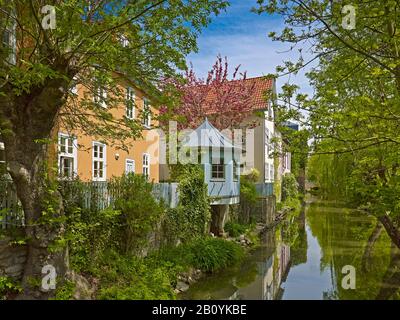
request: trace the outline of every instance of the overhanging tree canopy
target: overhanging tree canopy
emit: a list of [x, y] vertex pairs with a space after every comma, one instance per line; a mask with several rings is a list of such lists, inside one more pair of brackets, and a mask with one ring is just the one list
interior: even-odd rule
[[[31, 297], [45, 297], [49, 295], [30, 285], [32, 278], [41, 277], [41, 268], [48, 263], [58, 267], [57, 271], [61, 279], [66, 270], [65, 252], [51, 252], [47, 250], [49, 244], [59, 237], [63, 230], [59, 218], [62, 214], [62, 201], [57, 191], [53, 188], [43, 167], [47, 157], [47, 142], [52, 136], [52, 131], [61, 115], [65, 125], [93, 134], [101, 135], [103, 140], [122, 141], [126, 138], [139, 136], [141, 129], [139, 122], [113, 118], [110, 110], [124, 98], [117, 85], [123, 79], [132, 80], [153, 99], [162, 100], [164, 94], [156, 90], [159, 79], [173, 76], [176, 71], [185, 67], [185, 56], [196, 48], [196, 37], [200, 30], [209, 23], [212, 14], [217, 14], [228, 5], [225, 0], [148, 0], [144, 1], [66, 0], [28, 0], [18, 1], [0, 0], [0, 29], [6, 36], [2, 39], [13, 37], [16, 41], [2, 41], [0, 56], [0, 139], [4, 142], [9, 171], [16, 186], [24, 211], [27, 224], [25, 228], [29, 249], [28, 261], [24, 273], [24, 293]], [[107, 109], [101, 108], [92, 100], [102, 86], [107, 86]], [[73, 97], [70, 90], [77, 82], [88, 92], [79, 103], [73, 102]], [[53, 6], [55, 11], [55, 23], [42, 23], [52, 11], [47, 5]]]

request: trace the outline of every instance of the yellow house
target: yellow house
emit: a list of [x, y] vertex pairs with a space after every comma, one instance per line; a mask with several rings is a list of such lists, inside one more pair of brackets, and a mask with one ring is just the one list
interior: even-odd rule
[[[155, 127], [157, 124], [154, 118], [157, 115], [158, 111], [150, 105], [150, 101], [146, 96], [144, 92], [136, 87], [131, 83], [120, 84], [119, 89], [126, 93], [126, 97], [127, 103], [122, 103], [117, 106], [109, 110], [115, 119], [120, 119], [124, 117], [131, 119], [138, 119], [144, 110], [146, 115], [142, 120], [142, 138], [135, 140], [124, 141], [127, 146], [126, 151], [104, 141], [101, 136], [91, 136], [85, 133], [81, 130], [72, 130], [68, 132], [62, 124], [57, 127], [58, 141], [58, 154], [57, 152], [58, 168], [60, 177], [66, 179], [76, 177], [84, 181], [106, 181], [114, 176], [120, 176], [125, 173], [143, 174], [147, 177], [149, 181], [159, 182], [159, 136]], [[78, 85], [71, 90], [78, 102], [83, 99], [86, 89], [82, 86]], [[106, 102], [101, 106], [107, 108]], [[102, 95], [107, 93], [101, 91]]]

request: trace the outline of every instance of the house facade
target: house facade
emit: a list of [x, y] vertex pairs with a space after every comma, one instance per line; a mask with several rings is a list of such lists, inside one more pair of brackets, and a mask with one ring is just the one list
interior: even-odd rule
[[[60, 178], [67, 179], [78, 177], [84, 181], [106, 181], [115, 176], [120, 176], [125, 173], [141, 174], [147, 177], [149, 181], [159, 182], [159, 138], [158, 131], [154, 128], [157, 123], [153, 120], [158, 111], [150, 105], [150, 101], [144, 92], [136, 87], [132, 83], [120, 82], [120, 89], [126, 93], [126, 103], [122, 103], [109, 110], [115, 119], [127, 118], [134, 121], [139, 121], [143, 127], [142, 137], [134, 140], [124, 141], [127, 149], [121, 149], [119, 145], [114, 145], [103, 140], [101, 136], [88, 135], [82, 130], [68, 130], [60, 123], [56, 131], [58, 139], [57, 160]], [[78, 85], [72, 90], [77, 102], [81, 101], [85, 93], [83, 86]], [[102, 103], [101, 107], [107, 109], [107, 102]], [[106, 90], [102, 89], [101, 94], [106, 96]]]
[[277, 130], [275, 122], [275, 115], [272, 101], [266, 97], [266, 92], [271, 92], [272, 96], [276, 96], [276, 83], [275, 79], [263, 77], [247, 78], [248, 85], [254, 86], [254, 92], [252, 102], [252, 114], [244, 120], [241, 126], [246, 128], [246, 137], [243, 142], [244, 151], [241, 163], [243, 163], [241, 174], [248, 174], [252, 169], [256, 169], [259, 173], [258, 181], [256, 186], [259, 194], [264, 196], [273, 195], [274, 184], [280, 182], [284, 174], [290, 172], [291, 164], [291, 153], [284, 151], [281, 133]]
[[[245, 126], [251, 124], [255, 124], [247, 130], [246, 140], [244, 146], [246, 151], [243, 155], [242, 163], [246, 164], [242, 170], [242, 174], [246, 174], [253, 168], [259, 172], [259, 177], [256, 185], [258, 193], [262, 196], [268, 196], [274, 194], [274, 185], [280, 185], [283, 175], [291, 172], [291, 153], [285, 150], [284, 146], [286, 142], [282, 140], [282, 136], [276, 126], [275, 119], [275, 113], [273, 107], [273, 101], [266, 98], [266, 92], [271, 92], [272, 96], [276, 96], [276, 83], [275, 79], [263, 77], [247, 78], [249, 85], [254, 85], [254, 94], [252, 108], [253, 114], [246, 119], [243, 124]], [[278, 194], [277, 201], [280, 201], [280, 194]]]
[[[124, 142], [127, 148], [123, 150], [117, 146], [106, 142], [102, 136], [87, 135], [83, 130], [77, 129], [67, 130], [60, 118], [53, 132], [53, 138], [58, 141], [54, 157], [57, 162], [58, 172], [61, 179], [70, 179], [78, 177], [84, 181], [106, 181], [112, 177], [132, 172], [145, 175], [149, 181], [159, 182], [159, 136], [158, 131], [153, 129], [156, 124], [154, 117], [158, 112], [151, 104], [149, 97], [131, 81], [125, 80], [118, 82], [119, 89], [126, 93], [126, 103], [122, 103], [115, 108], [108, 110], [115, 119], [127, 118], [131, 120], [141, 121], [143, 128], [141, 138]], [[2, 33], [2, 47], [7, 48], [7, 63], [14, 64], [19, 60], [17, 47], [16, 28], [15, 23], [6, 26]], [[70, 92], [73, 97], [67, 104], [74, 100], [78, 106], [83, 99], [88, 90], [83, 86], [78, 84]], [[4, 145], [0, 140], [0, 166], [5, 167]], [[98, 94], [93, 97], [94, 103], [99, 97], [107, 98], [107, 89], [99, 88]], [[106, 99], [99, 101], [101, 108], [108, 109]]]
[[276, 92], [276, 85], [274, 79], [262, 77], [245, 79], [249, 86], [254, 86], [254, 91], [251, 108], [253, 112], [243, 123], [241, 127], [246, 127], [246, 137], [244, 143], [245, 152], [243, 154], [245, 165], [242, 169], [242, 174], [246, 174], [253, 168], [257, 170], [260, 174], [258, 179], [258, 183], [273, 183], [275, 178], [274, 175], [274, 159], [273, 154], [274, 150], [273, 139], [276, 133], [274, 118], [274, 111], [272, 107], [272, 102], [266, 99], [266, 92], [271, 91], [274, 95]]

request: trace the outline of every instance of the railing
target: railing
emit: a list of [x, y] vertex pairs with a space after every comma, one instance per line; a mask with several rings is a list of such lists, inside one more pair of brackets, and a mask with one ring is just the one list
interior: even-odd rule
[[[84, 209], [103, 210], [113, 205], [114, 201], [118, 195], [118, 187], [109, 182], [80, 182], [62, 181], [60, 184], [60, 189], [65, 196], [64, 200], [78, 204]], [[14, 227], [20, 227], [24, 226], [24, 213], [20, 202], [18, 199], [13, 181], [0, 181], [0, 229], [8, 229]], [[167, 206], [172, 208], [176, 207], [179, 199], [178, 187], [178, 183], [157, 183], [153, 185], [153, 195], [156, 200], [161, 201]]]
[[238, 181], [231, 182], [225, 181], [210, 181], [208, 184], [208, 194], [211, 199], [211, 204], [230, 204], [239, 203], [240, 191], [240, 182]]
[[11, 181], [7, 180], [0, 180], [0, 229], [7, 229], [11, 227], [19, 227], [24, 225], [24, 216], [21, 204], [18, 199], [16, 192], [15, 187]]
[[274, 184], [272, 183], [258, 183], [257, 185], [256, 183], [256, 188], [257, 192], [260, 197], [265, 197], [270, 196], [274, 194]]
[[[104, 210], [106, 208], [113, 205], [115, 199], [117, 198], [120, 191], [120, 186], [115, 184], [112, 182], [87, 182], [83, 183], [81, 182], [77, 184], [78, 189], [83, 187], [83, 190], [74, 190], [74, 182], [64, 182], [62, 185], [62, 190], [70, 196], [73, 195], [81, 195], [82, 199], [77, 199], [83, 208], [90, 209]], [[167, 206], [172, 207], [176, 207], [179, 195], [177, 189], [178, 183], [154, 183], [152, 194], [156, 200], [161, 201]]]
[[179, 200], [178, 183], [158, 183], [153, 185], [153, 195], [156, 199], [160, 201], [163, 200], [166, 205], [174, 209], [177, 205]]

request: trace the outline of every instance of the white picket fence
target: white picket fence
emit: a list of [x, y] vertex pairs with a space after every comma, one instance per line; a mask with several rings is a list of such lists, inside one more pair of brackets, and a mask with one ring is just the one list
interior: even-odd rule
[[[107, 182], [92, 182], [80, 183], [78, 191], [78, 185], [73, 182], [64, 182], [61, 187], [65, 190], [69, 189], [69, 194], [73, 196], [80, 197], [79, 202], [84, 208], [102, 210], [112, 205], [116, 194], [113, 185]], [[21, 227], [25, 225], [24, 214], [21, 204], [17, 196], [14, 184], [10, 181], [0, 181], [0, 229], [8, 229], [14, 227]], [[153, 196], [159, 201], [163, 201], [164, 205], [173, 208], [177, 206], [179, 198], [178, 189], [178, 183], [157, 183], [153, 185]]]
[[24, 225], [24, 215], [20, 201], [18, 199], [16, 192], [15, 187], [11, 181], [7, 180], [2, 180], [4, 181], [0, 181], [0, 229], [7, 229], [13, 227], [19, 227]]

